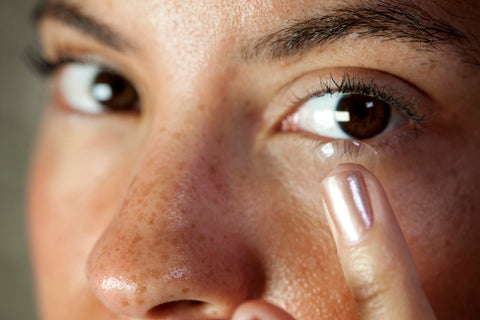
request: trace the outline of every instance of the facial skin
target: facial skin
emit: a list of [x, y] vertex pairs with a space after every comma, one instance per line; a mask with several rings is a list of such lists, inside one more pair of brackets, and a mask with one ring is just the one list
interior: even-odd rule
[[366, 5], [366, 1], [122, 1], [64, 0], [55, 3], [67, 4], [121, 36], [116, 49], [50, 12], [39, 22], [41, 42], [46, 56], [50, 61], [67, 54], [83, 61], [87, 58], [115, 69], [134, 85], [141, 99], [141, 112], [108, 112], [95, 115], [83, 113], [68, 106], [59, 93], [62, 69], [52, 77], [52, 90], [32, 164], [29, 198], [30, 233], [40, 315], [44, 319], [216, 319], [228, 319], [239, 304], [250, 299], [264, 299], [285, 309], [297, 319], [356, 319], [356, 310], [340, 266], [318, 194], [319, 176], [313, 164], [313, 144], [331, 140], [318, 134], [280, 131], [279, 123], [295, 110], [294, 96], [304, 97], [319, 86], [319, 78], [341, 79], [347, 71], [357, 78], [373, 79], [403, 92], [406, 98], [420, 96], [420, 105], [430, 116], [415, 127], [407, 125], [366, 141], [380, 150], [380, 165], [376, 174], [386, 190], [415, 260], [425, 291], [439, 319], [471, 319], [480, 318], [480, 232], [479, 199], [480, 119], [480, 79], [479, 64], [480, 6], [477, 2], [423, 1], [417, 5], [466, 36], [456, 43], [441, 39], [427, 50], [425, 44], [378, 36], [366, 37], [351, 35], [292, 56], [271, 57], [271, 50], [252, 52], [253, 44], [299, 20], [325, 15], [334, 8]]

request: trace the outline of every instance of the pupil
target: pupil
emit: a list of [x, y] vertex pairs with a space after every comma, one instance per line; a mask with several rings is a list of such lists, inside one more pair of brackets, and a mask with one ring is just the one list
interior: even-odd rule
[[114, 111], [138, 111], [139, 105], [138, 100], [138, 94], [132, 84], [119, 75], [108, 71], [101, 71], [96, 77], [92, 86], [91, 87], [90, 92], [94, 99], [100, 103], [109, 110]]
[[349, 113], [349, 120], [339, 122], [341, 129], [346, 133], [356, 139], [367, 139], [375, 136], [383, 132], [388, 125], [390, 119], [391, 111], [390, 106], [386, 103], [377, 99], [368, 96], [356, 94], [352, 94], [343, 97], [339, 102], [337, 107], [337, 111]]

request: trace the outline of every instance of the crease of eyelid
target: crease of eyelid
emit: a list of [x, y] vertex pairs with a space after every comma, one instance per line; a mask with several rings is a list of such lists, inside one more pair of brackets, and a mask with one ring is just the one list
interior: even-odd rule
[[33, 21], [37, 25], [46, 19], [55, 19], [75, 28], [105, 44], [119, 51], [135, 50], [135, 46], [123, 36], [109, 26], [97, 21], [96, 19], [85, 14], [79, 6], [57, 2], [42, 1], [33, 9], [32, 16]]

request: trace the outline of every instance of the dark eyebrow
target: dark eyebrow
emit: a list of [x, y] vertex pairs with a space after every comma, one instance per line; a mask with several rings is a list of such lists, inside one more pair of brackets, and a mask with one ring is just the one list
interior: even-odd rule
[[310, 18], [300, 21], [295, 21], [286, 27], [259, 39], [248, 46], [244, 52], [244, 56], [247, 60], [253, 58], [266, 57], [270, 59], [278, 59], [302, 54], [312, 49], [344, 39], [349, 36], [356, 36], [356, 39], [377, 38], [386, 41], [392, 40], [417, 44], [416, 48], [421, 51], [434, 51], [439, 49], [440, 45], [451, 45], [455, 51], [460, 51], [463, 59], [478, 64], [478, 60], [468, 51], [475, 51], [468, 47], [468, 39], [464, 34], [445, 21], [434, 17], [420, 7], [406, 1], [386, 1], [380, 0], [357, 5], [348, 5], [343, 7], [323, 10], [321, 16]]
[[99, 41], [118, 50], [124, 50], [133, 47], [127, 41], [109, 27], [102, 24], [89, 17], [85, 14], [81, 12], [79, 8], [69, 4], [55, 2], [41, 1], [34, 9], [33, 14], [33, 18], [36, 23], [38, 23], [47, 18], [53, 18], [61, 21], [80, 30], [85, 33], [93, 37]]

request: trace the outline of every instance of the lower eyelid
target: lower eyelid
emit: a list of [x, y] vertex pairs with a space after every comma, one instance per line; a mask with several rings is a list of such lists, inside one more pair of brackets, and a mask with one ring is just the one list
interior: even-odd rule
[[[405, 147], [419, 138], [424, 134], [424, 130], [414, 123], [412, 123], [406, 127], [387, 133], [384, 137], [365, 140], [361, 140], [361, 142], [369, 145], [375, 149], [378, 153], [379, 158], [385, 160], [391, 157], [398, 158], [398, 152], [405, 151]], [[315, 134], [307, 132], [291, 132], [284, 134], [291, 135], [295, 135], [306, 144], [308, 150], [315, 150], [319, 144], [323, 144], [337, 140], [338, 139], [320, 138]]]
[[[404, 124], [404, 127], [397, 129], [390, 127], [386, 129], [382, 136], [377, 136], [367, 140], [366, 142], [379, 149], [387, 152], [413, 140], [421, 133], [421, 125], [423, 120], [428, 120], [431, 113], [431, 108], [425, 106], [430, 105], [426, 101], [424, 93], [419, 89], [398, 77], [375, 71], [356, 68], [347, 68], [349, 73], [357, 78], [362, 77], [366, 72], [368, 81], [362, 80], [367, 83], [375, 83], [376, 86], [382, 88], [393, 88], [391, 92], [402, 92], [402, 98], [398, 104], [394, 106], [397, 109], [410, 106], [417, 105], [409, 110], [404, 108], [401, 112], [403, 119], [407, 119]], [[321, 82], [321, 78], [330, 77], [340, 79], [347, 72], [343, 70], [330, 71], [320, 70], [299, 78], [295, 80], [284, 89], [276, 98], [274, 104], [282, 106], [286, 110], [273, 127], [275, 133], [286, 134], [285, 125], [287, 119], [294, 116], [297, 111], [303, 104], [307, 100], [312, 97], [323, 93], [319, 92], [319, 88], [325, 91], [325, 87]], [[295, 128], [296, 132], [306, 138], [317, 140], [328, 141], [330, 138], [320, 137], [312, 133], [298, 132], [299, 128]], [[387, 91], [383, 90], [385, 97]], [[334, 91], [331, 87], [329, 91]], [[406, 115], [411, 119], [409, 121]], [[342, 81], [336, 80], [337, 83]]]

